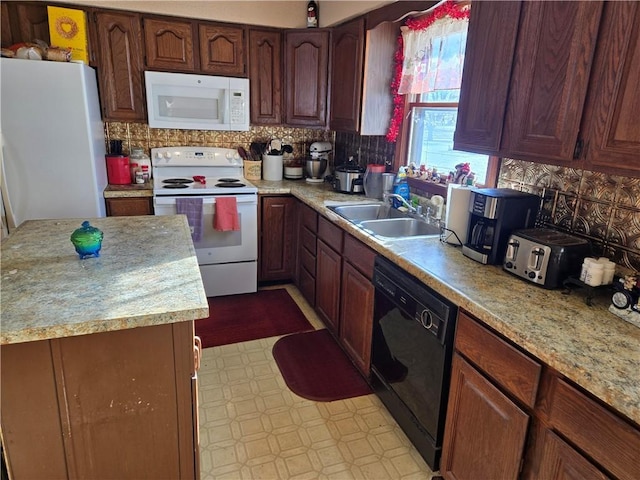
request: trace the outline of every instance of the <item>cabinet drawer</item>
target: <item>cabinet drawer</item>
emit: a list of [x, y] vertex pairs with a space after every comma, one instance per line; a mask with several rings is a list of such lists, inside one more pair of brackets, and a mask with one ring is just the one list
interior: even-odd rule
[[622, 479], [640, 479], [640, 462], [638, 462], [638, 452], [640, 452], [640, 431], [624, 421], [561, 379], [555, 377], [552, 381], [552, 387], [548, 401], [549, 409], [549, 422], [554, 429], [563, 435], [576, 446], [588, 454], [593, 460], [601, 465], [616, 477]]
[[345, 259], [370, 280], [372, 280], [376, 252], [350, 235], [346, 234], [344, 236], [344, 242], [343, 259]]
[[305, 268], [300, 268], [299, 275], [299, 288], [301, 292], [307, 301], [311, 305], [309, 306], [315, 307], [315, 293], [316, 285], [314, 276], [309, 273]]
[[485, 373], [518, 399], [531, 408], [534, 406], [541, 373], [541, 365], [489, 331], [463, 312], [459, 312], [458, 318], [455, 348]]
[[343, 232], [341, 228], [336, 226], [323, 217], [319, 217], [318, 222], [318, 238], [324, 241], [329, 246], [338, 253], [342, 253]]
[[310, 253], [315, 257], [316, 253], [316, 235], [312, 232], [306, 228], [302, 228], [300, 233], [301, 237], [300, 241], [303, 247]]
[[317, 212], [310, 207], [300, 202], [300, 217], [299, 217], [301, 225], [309, 229], [311, 232], [316, 233], [318, 228], [318, 216]]
[[[316, 259], [315, 255], [311, 254], [306, 248], [300, 249], [300, 262], [302, 266], [306, 269], [311, 276], [315, 277], [316, 265]], [[315, 248], [315, 242], [314, 245]]]

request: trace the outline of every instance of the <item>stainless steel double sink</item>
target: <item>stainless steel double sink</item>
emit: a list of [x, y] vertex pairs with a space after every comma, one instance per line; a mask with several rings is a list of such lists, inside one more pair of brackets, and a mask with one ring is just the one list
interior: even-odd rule
[[372, 203], [351, 205], [329, 206], [328, 208], [368, 233], [378, 237], [395, 239], [408, 237], [425, 236], [431, 237], [440, 235], [440, 226], [429, 223], [424, 219], [416, 217], [385, 204]]

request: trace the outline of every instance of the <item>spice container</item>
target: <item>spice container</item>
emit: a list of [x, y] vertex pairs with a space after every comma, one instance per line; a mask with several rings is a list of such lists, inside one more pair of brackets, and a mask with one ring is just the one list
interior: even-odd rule
[[[132, 183], [145, 183], [149, 181], [152, 177], [151, 170], [151, 162], [149, 156], [144, 152], [143, 148], [139, 147], [134, 147], [131, 152], [130, 159], [130, 163], [132, 179]], [[143, 182], [138, 182], [137, 180], [136, 173], [138, 169], [142, 172]]]

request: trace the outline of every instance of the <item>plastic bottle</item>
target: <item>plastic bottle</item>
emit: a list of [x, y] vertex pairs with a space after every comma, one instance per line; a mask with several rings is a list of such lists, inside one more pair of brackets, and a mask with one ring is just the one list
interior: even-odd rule
[[139, 147], [133, 147], [130, 157], [130, 165], [135, 165], [135, 170], [133, 166], [131, 168], [133, 180], [132, 183], [139, 183], [135, 179], [135, 174], [136, 170], [142, 171], [144, 182], [148, 182], [151, 178], [151, 161], [148, 155], [144, 152], [143, 148]]
[[[398, 194], [408, 202], [410, 201], [410, 191], [406, 175], [406, 167], [400, 167], [394, 184], [393, 191], [394, 194]], [[393, 201], [393, 205], [396, 209], [403, 205], [401, 201], [394, 198]]]
[[596, 259], [591, 257], [588, 257], [584, 258], [581, 270], [580, 277], [579, 276], [580, 281], [585, 282], [587, 273], [588, 273], [589, 267], [591, 264], [596, 262]]

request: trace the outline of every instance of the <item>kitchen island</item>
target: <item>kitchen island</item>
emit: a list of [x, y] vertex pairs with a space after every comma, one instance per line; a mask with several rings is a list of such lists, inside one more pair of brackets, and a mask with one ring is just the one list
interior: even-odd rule
[[26, 222], [2, 242], [1, 371], [2, 439], [9, 470], [14, 478], [197, 478], [197, 408], [195, 391], [194, 320], [208, 316], [208, 306], [185, 216], [141, 216], [88, 219], [105, 234], [99, 257], [79, 259], [70, 240], [71, 233], [81, 225], [83, 219], [37, 220]]

